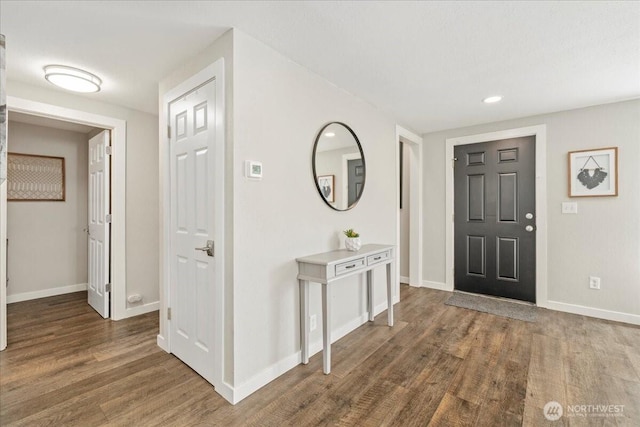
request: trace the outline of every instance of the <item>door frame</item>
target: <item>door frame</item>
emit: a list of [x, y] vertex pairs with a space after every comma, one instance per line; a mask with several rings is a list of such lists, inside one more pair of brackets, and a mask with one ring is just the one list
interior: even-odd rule
[[445, 216], [446, 274], [446, 290], [454, 291], [454, 267], [455, 263], [454, 244], [454, 223], [453, 219], [454, 207], [454, 169], [453, 165], [454, 147], [458, 145], [463, 145], [528, 136], [535, 136], [535, 185], [536, 227], [536, 306], [547, 307], [548, 282], [547, 277], [547, 199], [546, 176], [546, 124], [534, 126], [510, 129], [493, 132], [446, 139], [445, 155], [446, 175], [445, 179], [446, 191]]
[[213, 384], [217, 392], [231, 402], [233, 398], [233, 389], [223, 381], [224, 365], [224, 287], [226, 250], [224, 229], [225, 223], [224, 209], [225, 193], [225, 143], [225, 106], [224, 59], [221, 58], [176, 86], [163, 95], [162, 110], [159, 118], [160, 134], [160, 216], [160, 272], [161, 276], [160, 309], [160, 332], [157, 337], [157, 345], [167, 352], [171, 354], [170, 325], [168, 310], [171, 306], [170, 260], [171, 194], [170, 165], [170, 138], [167, 131], [169, 124], [170, 102], [212, 79], [216, 80], [215, 116], [216, 132], [216, 181], [213, 188], [216, 194], [215, 205], [215, 213], [216, 219], [214, 229], [216, 257], [220, 259], [215, 278], [216, 284], [212, 309], [215, 310], [213, 357], [214, 361], [214, 379]]
[[[396, 124], [396, 138], [394, 142], [396, 149], [396, 182], [397, 196], [396, 201], [397, 213], [396, 230], [397, 240], [396, 244], [398, 257], [397, 265], [401, 265], [399, 260], [400, 256], [400, 195], [399, 191], [400, 183], [400, 170], [399, 166], [400, 158], [400, 143], [405, 143], [404, 147], [409, 153], [409, 195], [410, 201], [409, 226], [411, 231], [409, 240], [409, 286], [418, 287], [425, 286], [422, 279], [423, 263], [423, 219], [422, 164], [423, 138], [416, 134]], [[396, 268], [396, 282], [399, 287], [400, 279], [400, 268]]]
[[[126, 302], [126, 230], [125, 226], [126, 164], [126, 121], [110, 117], [11, 96], [7, 96], [7, 108], [9, 112], [17, 112], [111, 130], [111, 134], [113, 150], [112, 161], [112, 221], [111, 242], [112, 246], [111, 271], [112, 287], [110, 307], [112, 320], [118, 320], [131, 316], [127, 313]], [[0, 271], [0, 322], [2, 326], [0, 330], [0, 351], [6, 347], [6, 267], [3, 259]], [[0, 226], [3, 235], [0, 242], [1, 253], [6, 253], [6, 186], [4, 183], [0, 200], [1, 209]]]

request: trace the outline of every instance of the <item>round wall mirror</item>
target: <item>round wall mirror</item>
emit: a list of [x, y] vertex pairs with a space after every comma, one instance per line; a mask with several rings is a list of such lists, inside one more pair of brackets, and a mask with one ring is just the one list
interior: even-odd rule
[[355, 206], [361, 197], [365, 185], [366, 169], [364, 155], [361, 145], [354, 131], [344, 123], [332, 122], [325, 125], [318, 133], [314, 146], [312, 163], [316, 187], [321, 197], [328, 206], [339, 211], [349, 210]]

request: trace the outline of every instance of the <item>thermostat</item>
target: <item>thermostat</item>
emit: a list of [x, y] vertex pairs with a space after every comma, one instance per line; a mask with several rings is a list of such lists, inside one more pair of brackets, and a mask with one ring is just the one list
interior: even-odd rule
[[261, 179], [263, 175], [263, 171], [262, 164], [261, 162], [247, 160], [245, 163], [246, 163], [246, 177], [254, 179]]

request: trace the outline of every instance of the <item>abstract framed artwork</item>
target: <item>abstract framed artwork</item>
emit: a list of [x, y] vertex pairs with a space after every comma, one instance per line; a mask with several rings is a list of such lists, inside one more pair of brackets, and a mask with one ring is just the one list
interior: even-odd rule
[[335, 190], [334, 192], [335, 175], [323, 175], [318, 177], [318, 185], [324, 198], [329, 202], [332, 203], [335, 201]]
[[607, 148], [575, 151], [569, 152], [568, 160], [569, 178], [569, 197], [618, 196], [618, 147], [609, 147]]
[[15, 153], [8, 153], [7, 173], [7, 201], [65, 201], [65, 158], [57, 157]]

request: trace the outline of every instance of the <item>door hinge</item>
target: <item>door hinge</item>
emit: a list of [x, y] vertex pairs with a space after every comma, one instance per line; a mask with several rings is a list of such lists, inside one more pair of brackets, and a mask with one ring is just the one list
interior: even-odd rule
[[170, 320], [171, 320], [171, 308], [167, 308], [167, 319]]
[[455, 166], [455, 162], [459, 159], [456, 157], [455, 157], [451, 159], [452, 162], [451, 165], [453, 169]]
[[106, 285], [105, 283], [105, 292], [111, 292], [112, 286], [112, 284], [111, 283], [107, 283]]
[[105, 217], [105, 222], [107, 223], [111, 223], [112, 221], [112, 214], [106, 214]]
[[170, 138], [171, 138], [171, 127], [169, 126], [167, 126], [167, 137]]
[[113, 150], [112, 146], [105, 146], [105, 151], [106, 155], [112, 156], [111, 155], [113, 154]]

